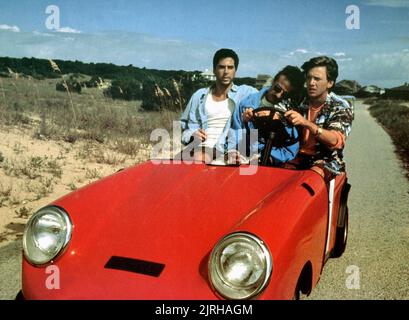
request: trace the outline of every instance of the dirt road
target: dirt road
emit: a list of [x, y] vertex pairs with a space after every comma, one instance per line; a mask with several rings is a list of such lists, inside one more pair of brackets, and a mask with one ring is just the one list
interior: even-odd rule
[[352, 133], [345, 152], [350, 183], [352, 187], [349, 199], [350, 219], [350, 230], [347, 249], [343, 257], [329, 260], [319, 282], [309, 299], [409, 299], [409, 185], [399, 161], [394, 153], [394, 147], [388, 135], [375, 121], [369, 114], [365, 106], [358, 102], [355, 109], [355, 117]]
[[[405, 177], [399, 161], [394, 153], [394, 148], [388, 135], [375, 122], [370, 116], [365, 107], [359, 101], [356, 105], [356, 111], [352, 134], [348, 142], [346, 153], [349, 177], [352, 188], [349, 201], [350, 213], [350, 231], [347, 249], [342, 258], [330, 260], [327, 264], [317, 287], [308, 299], [409, 299], [409, 184]], [[0, 247], [0, 299], [13, 299], [20, 286], [21, 258], [20, 254], [21, 246], [19, 242], [13, 242]]]

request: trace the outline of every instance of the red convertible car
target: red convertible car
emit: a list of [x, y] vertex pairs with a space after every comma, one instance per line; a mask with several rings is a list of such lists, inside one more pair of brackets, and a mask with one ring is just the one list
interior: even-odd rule
[[347, 239], [348, 221], [347, 199], [349, 187], [345, 173], [336, 177], [330, 189], [318, 174], [310, 170], [293, 170], [263, 166], [259, 166], [253, 175], [240, 175], [241, 166], [218, 166], [180, 163], [158, 164], [149, 161], [124, 170], [78, 190], [41, 209], [33, 215], [27, 224], [23, 239], [24, 251], [21, 298], [28, 299], [256, 299], [297, 299], [301, 293], [308, 295], [318, 282], [325, 263], [330, 257], [339, 257], [344, 251]]

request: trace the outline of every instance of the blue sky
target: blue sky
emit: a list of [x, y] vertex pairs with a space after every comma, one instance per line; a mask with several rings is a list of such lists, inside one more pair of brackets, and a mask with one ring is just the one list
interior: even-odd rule
[[[203, 70], [210, 67], [214, 51], [222, 47], [233, 48], [241, 57], [238, 76], [255, 76], [259, 73], [273, 74], [287, 64], [300, 65], [306, 60], [317, 55], [325, 54], [336, 58], [340, 67], [340, 79], [354, 79], [364, 85], [371, 84], [389, 87], [409, 82], [409, 0], [368, 0], [354, 1], [332, 0], [305, 1], [243, 0], [121, 0], [117, 1], [41, 0], [0, 0], [0, 56], [31, 57], [78, 60], [86, 62], [111, 62], [115, 64], [164, 69]], [[52, 4], [59, 8], [60, 22], [58, 31], [46, 29], [46, 7]], [[349, 30], [345, 23], [349, 15], [345, 9], [350, 5], [356, 5], [360, 12], [360, 29]]]

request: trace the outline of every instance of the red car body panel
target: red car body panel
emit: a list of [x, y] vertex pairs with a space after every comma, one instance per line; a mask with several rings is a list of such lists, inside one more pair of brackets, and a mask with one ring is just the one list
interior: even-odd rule
[[[23, 258], [23, 294], [26, 299], [219, 299], [212, 289], [207, 276], [208, 257], [216, 242], [229, 233], [236, 231], [247, 231], [256, 235], [266, 243], [273, 258], [273, 270], [269, 285], [258, 298], [263, 299], [288, 299], [293, 297], [296, 284], [304, 265], [309, 262], [312, 267], [312, 284], [316, 284], [319, 279], [325, 259], [324, 253], [327, 234], [328, 212], [328, 191], [323, 179], [312, 170], [299, 171], [259, 166], [255, 175], [240, 175], [240, 167], [224, 167], [201, 164], [155, 164], [148, 162], [122, 171], [78, 190], [54, 202], [67, 211], [74, 226], [71, 240], [64, 253], [53, 262], [59, 269], [60, 289], [47, 289], [47, 266], [34, 267]], [[104, 268], [105, 264], [113, 255], [165, 264], [163, 271], [158, 277]], [[341, 187], [345, 181], [345, 174], [337, 177], [334, 207], [333, 225], [330, 247], [335, 243], [335, 232]]]

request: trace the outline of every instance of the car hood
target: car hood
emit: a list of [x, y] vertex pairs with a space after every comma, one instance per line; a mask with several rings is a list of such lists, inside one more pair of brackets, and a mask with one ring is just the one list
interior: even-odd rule
[[[74, 235], [86, 234], [87, 239], [97, 240], [101, 243], [109, 242], [113, 246], [135, 246], [141, 243], [145, 247], [148, 243], [152, 247], [159, 246], [163, 249], [170, 246], [203, 241], [208, 242], [217, 241], [219, 237], [234, 229], [242, 220], [256, 213], [265, 201], [271, 201], [279, 196], [280, 202], [285, 201], [286, 186], [302, 179], [302, 173], [294, 171], [263, 167], [259, 167], [254, 175], [242, 175], [239, 167], [219, 167], [200, 164], [164, 164], [156, 165], [151, 162], [143, 164], [123, 171], [81, 189], [55, 202], [67, 210], [75, 227]], [[210, 248], [214, 243], [208, 243]]]
[[[156, 164], [148, 162], [117, 173], [74, 192], [60, 199], [54, 203], [67, 211], [74, 225], [71, 242], [65, 253], [58, 262], [67, 282], [74, 286], [77, 281], [79, 286], [84, 285], [84, 280], [73, 275], [81, 267], [81, 274], [93, 279], [95, 283], [105, 283], [107, 278], [106, 272], [113, 272], [108, 276], [113, 287], [122, 281], [118, 270], [108, 270], [104, 267], [113, 256], [135, 259], [165, 265], [161, 277], [167, 279], [167, 287], [160, 287], [162, 297], [175, 297], [174, 292], [168, 291], [184, 283], [183, 289], [177, 292], [189, 292], [189, 297], [194, 298], [198, 282], [207, 282], [206, 274], [207, 257], [215, 244], [219, 239], [230, 232], [240, 230], [241, 225], [262, 211], [263, 205], [274, 202], [283, 207], [294, 201], [287, 193], [290, 189], [288, 185], [301, 183], [306, 172], [280, 169], [268, 167], [258, 167], [255, 175], [243, 175], [243, 167], [219, 167], [202, 164]], [[155, 291], [160, 289], [151, 283], [146, 289], [152, 291], [144, 292], [143, 297], [155, 297]], [[192, 266], [201, 274], [200, 279], [191, 276]], [[118, 293], [117, 297], [127, 298]], [[270, 215], [280, 214], [272, 211]], [[182, 281], [184, 276], [189, 282]]]

